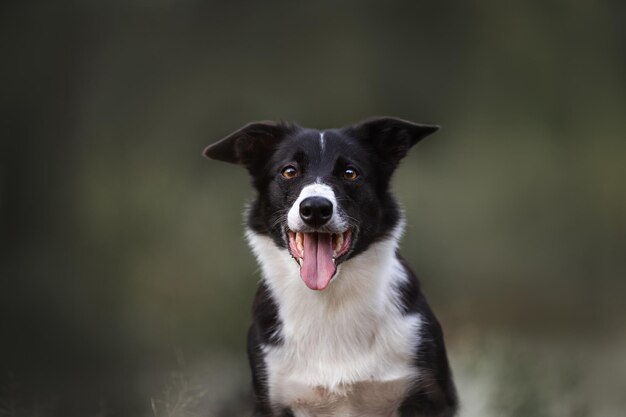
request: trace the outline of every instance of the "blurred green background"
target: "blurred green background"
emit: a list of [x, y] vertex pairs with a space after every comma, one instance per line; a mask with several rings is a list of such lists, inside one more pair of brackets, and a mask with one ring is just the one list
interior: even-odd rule
[[626, 408], [626, 132], [626, 4], [623, 0], [326, 2], [110, 1], [19, 1], [0, 6], [1, 81], [0, 204], [0, 416], [244, 416], [249, 382], [244, 347], [250, 304], [260, 274], [243, 240], [242, 207], [254, 196], [244, 169], [201, 158], [202, 148], [249, 121], [282, 118], [317, 128], [340, 127], [373, 115], [388, 115], [442, 125], [442, 130], [415, 148], [398, 171], [393, 185], [409, 220], [401, 251], [421, 277], [426, 294], [444, 326], [451, 359], [463, 405], [461, 416], [623, 416]]

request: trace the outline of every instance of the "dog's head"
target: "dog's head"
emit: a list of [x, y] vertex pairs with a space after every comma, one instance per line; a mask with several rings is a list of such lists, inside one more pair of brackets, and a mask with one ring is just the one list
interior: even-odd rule
[[322, 131], [300, 127], [294, 124], [267, 122], [251, 123], [206, 148], [204, 153], [207, 157], [245, 166], [250, 174], [258, 194], [248, 213], [248, 226], [256, 233], [269, 236], [278, 247], [288, 251], [300, 267], [300, 276], [308, 287], [315, 290], [324, 290], [335, 274], [339, 264], [361, 253], [374, 243], [388, 236], [400, 221], [400, 211], [389, 190], [390, 179], [399, 162], [418, 141], [437, 130], [438, 126], [418, 124], [395, 118], [384, 117], [372, 119], [347, 127]]

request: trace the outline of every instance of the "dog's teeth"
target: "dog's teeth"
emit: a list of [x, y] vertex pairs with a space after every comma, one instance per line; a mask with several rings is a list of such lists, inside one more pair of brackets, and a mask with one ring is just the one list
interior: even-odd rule
[[303, 234], [299, 232], [297, 233], [296, 234], [296, 245], [297, 249], [301, 252], [303, 252], [304, 248], [303, 247]]
[[336, 252], [338, 253], [341, 249], [342, 248], [344, 239], [343, 238], [343, 234], [337, 234], [336, 240], [335, 251]]
[[297, 258], [297, 262], [298, 262], [300, 266], [302, 266], [303, 260], [303, 258]]

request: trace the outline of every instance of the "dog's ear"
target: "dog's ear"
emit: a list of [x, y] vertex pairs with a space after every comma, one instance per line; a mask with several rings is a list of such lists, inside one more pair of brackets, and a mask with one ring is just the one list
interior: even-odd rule
[[277, 145], [292, 128], [290, 125], [281, 122], [265, 121], [256, 122], [250, 123], [217, 142], [210, 145], [204, 149], [203, 154], [208, 158], [227, 162], [242, 165], [251, 170], [255, 166], [266, 161], [269, 154], [274, 150]]
[[395, 165], [406, 156], [411, 147], [422, 139], [438, 130], [439, 126], [435, 125], [419, 124], [397, 118], [389, 117], [378, 117], [369, 119], [347, 128], [348, 132], [355, 137], [365, 146], [371, 149], [384, 159]]

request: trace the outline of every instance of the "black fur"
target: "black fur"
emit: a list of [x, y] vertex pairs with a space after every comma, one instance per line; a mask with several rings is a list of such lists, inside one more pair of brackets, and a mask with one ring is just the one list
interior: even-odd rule
[[[322, 159], [319, 131], [300, 127], [294, 124], [269, 122], [251, 123], [207, 148], [204, 154], [211, 158], [242, 165], [250, 172], [257, 195], [248, 212], [247, 225], [253, 232], [270, 237], [278, 247], [288, 249], [286, 218], [288, 210], [297, 199], [303, 187], [319, 179], [332, 188], [343, 211], [347, 214], [353, 235], [350, 250], [336, 260], [340, 263], [363, 252], [372, 244], [388, 236], [401, 219], [400, 210], [390, 191], [390, 180], [399, 162], [418, 141], [437, 130], [438, 126], [422, 125], [398, 119], [385, 117], [372, 119], [345, 128], [324, 130], [325, 146]], [[456, 413], [457, 399], [447, 359], [441, 327], [421, 293], [418, 280], [405, 262], [401, 260], [409, 279], [398, 291], [404, 314], [420, 314], [423, 322], [419, 336], [423, 342], [415, 353], [414, 364], [420, 371], [420, 381], [403, 401], [398, 411], [400, 416], [450, 417]], [[261, 345], [278, 345], [282, 343], [281, 322], [276, 303], [266, 285], [261, 282], [253, 306], [254, 321], [248, 334], [248, 351], [255, 395], [255, 416], [292, 416], [290, 409], [274, 409], [268, 397], [267, 372]], [[279, 174], [285, 166], [295, 166], [300, 174], [296, 177], [287, 180]], [[355, 167], [359, 174], [358, 178], [348, 182], [341, 176], [347, 167]]]
[[280, 335], [281, 322], [278, 313], [277, 307], [269, 291], [264, 283], [261, 283], [257, 290], [252, 309], [253, 315], [255, 319], [248, 332], [248, 343], [247, 350], [252, 374], [255, 404], [255, 415], [271, 415], [271, 410], [265, 381], [266, 377], [266, 371], [262, 353], [260, 350], [260, 345], [271, 345], [278, 344], [282, 342]]
[[401, 257], [397, 255], [403, 265], [409, 279], [399, 291], [405, 314], [417, 313], [421, 315], [425, 324], [421, 330], [421, 343], [415, 357], [415, 363], [421, 374], [421, 379], [400, 407], [400, 417], [420, 416], [449, 417], [455, 414], [458, 402], [446, 354], [442, 329], [420, 289], [419, 280]]

